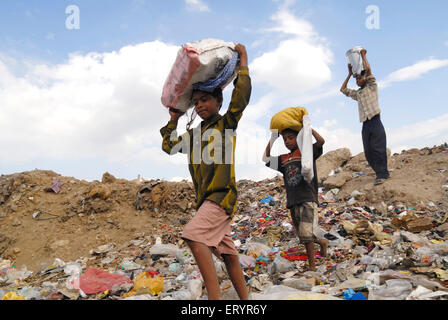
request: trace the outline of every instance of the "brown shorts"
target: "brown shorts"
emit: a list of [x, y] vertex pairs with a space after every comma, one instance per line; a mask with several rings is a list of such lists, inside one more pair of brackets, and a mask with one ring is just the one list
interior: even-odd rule
[[295, 229], [296, 229], [297, 235], [302, 243], [309, 243], [318, 241], [316, 235], [315, 237], [315, 232], [318, 224], [317, 209], [317, 204], [313, 202], [309, 202], [294, 206], [291, 209], [291, 215]]
[[201, 206], [193, 218], [185, 227], [181, 236], [184, 240], [188, 240], [202, 243], [208, 246], [217, 257], [221, 259], [223, 254], [228, 255], [238, 255], [238, 252], [231, 237], [231, 219], [224, 209], [214, 202], [206, 200]]

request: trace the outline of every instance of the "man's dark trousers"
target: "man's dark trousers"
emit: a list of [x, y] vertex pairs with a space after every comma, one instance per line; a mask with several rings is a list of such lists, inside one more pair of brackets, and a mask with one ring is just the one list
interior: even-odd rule
[[364, 149], [365, 156], [369, 164], [375, 172], [378, 179], [385, 179], [389, 178], [389, 173], [387, 165], [387, 144], [386, 133], [383, 125], [381, 121], [380, 115], [377, 115], [370, 120], [366, 120], [363, 124], [362, 134]]

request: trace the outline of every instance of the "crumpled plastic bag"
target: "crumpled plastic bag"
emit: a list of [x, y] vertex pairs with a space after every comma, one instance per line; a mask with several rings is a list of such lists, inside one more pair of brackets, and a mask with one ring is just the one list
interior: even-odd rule
[[0, 300], [25, 300], [25, 297], [22, 295], [17, 295], [17, 293], [15, 292], [10, 292], [3, 296], [4, 297]]
[[306, 291], [302, 291], [282, 285], [272, 285], [262, 293], [252, 293], [251, 296], [252, 300], [342, 300], [338, 298], [330, 295], [328, 295]]
[[136, 295], [141, 295], [145, 294], [158, 295], [163, 291], [164, 285], [164, 279], [161, 275], [157, 277], [151, 277], [151, 274], [147, 272], [143, 272], [136, 277], [134, 281], [134, 288], [129, 292], [122, 296], [126, 298]]
[[127, 283], [133, 283], [130, 279], [124, 276], [110, 273], [106, 271], [91, 267], [88, 267], [86, 271], [79, 279], [79, 287], [86, 295], [92, 294], [96, 294], [112, 290], [113, 286], [120, 285]]

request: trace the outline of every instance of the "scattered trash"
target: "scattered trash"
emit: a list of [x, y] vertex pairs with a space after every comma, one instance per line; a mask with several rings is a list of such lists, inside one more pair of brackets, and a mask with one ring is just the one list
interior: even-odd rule
[[159, 275], [155, 277], [148, 272], [143, 272], [137, 276], [134, 282], [134, 288], [130, 292], [123, 295], [125, 298], [130, 297], [136, 295], [149, 294], [153, 295], [158, 295], [162, 292], [164, 285], [164, 280], [163, 276]]
[[[394, 183], [396, 171], [392, 171], [391, 182], [379, 188], [372, 186], [375, 177], [360, 156], [352, 157], [346, 151], [335, 153], [331, 163], [319, 181], [319, 203], [316, 214], [318, 226], [315, 230], [316, 237], [328, 239], [329, 243], [326, 257], [321, 256], [320, 247], [316, 245], [316, 271], [309, 271], [308, 257], [304, 246], [297, 237], [289, 211], [286, 207], [283, 179], [277, 177], [257, 182], [242, 180], [238, 182], [239, 203], [232, 221], [231, 236], [239, 252], [239, 260], [252, 299], [345, 300], [448, 300], [448, 216], [446, 199], [401, 197], [400, 190], [387, 189]], [[141, 180], [130, 188], [126, 183], [111, 176], [103, 176], [103, 182], [83, 183], [81, 189], [74, 190], [79, 181], [36, 172], [44, 177], [42, 185], [33, 182], [28, 185], [29, 177], [11, 176], [0, 176], [0, 213], [20, 215], [25, 204], [33, 204], [23, 215], [25, 219], [20, 226], [30, 222], [35, 229], [45, 225], [57, 224], [65, 231], [70, 230], [64, 222], [74, 217], [81, 221], [76, 230], [97, 230], [96, 243], [87, 251], [88, 257], [79, 257], [74, 261], [64, 261], [54, 256], [66, 257], [72, 240], [65, 237], [51, 238], [41, 247], [52, 255], [51, 264], [43, 263], [39, 271], [33, 272], [17, 262], [16, 257], [22, 252], [30, 253], [3, 230], [3, 225], [17, 233], [14, 220], [2, 219], [0, 242], [0, 299], [45, 300], [195, 300], [207, 298], [201, 274], [190, 250], [179, 234], [194, 213], [194, 191], [191, 184]], [[395, 157], [395, 168], [416, 166], [421, 157], [440, 156], [431, 169], [440, 179], [430, 192], [439, 192], [441, 196], [448, 197], [448, 172], [441, 169], [446, 157], [446, 146], [431, 149], [433, 154], [404, 153]], [[142, 233], [133, 230], [133, 239], [123, 243], [108, 234], [108, 229], [126, 233], [126, 227], [116, 217], [125, 213], [113, 206], [114, 202], [128, 205], [129, 211], [139, 215], [138, 219], [151, 218], [155, 226], [144, 226], [151, 231]], [[212, 257], [225, 298], [236, 297], [223, 261]], [[64, 199], [71, 191], [75, 200], [66, 207], [45, 207], [42, 195], [60, 201], [71, 202]], [[332, 179], [342, 175], [349, 177], [347, 183], [339, 188], [325, 186], [322, 182], [333, 170]], [[62, 182], [48, 194], [43, 190], [51, 182]], [[136, 193], [140, 196], [138, 211], [134, 202]], [[131, 191], [118, 196], [120, 188]], [[391, 194], [395, 194], [399, 200], [391, 200]]]

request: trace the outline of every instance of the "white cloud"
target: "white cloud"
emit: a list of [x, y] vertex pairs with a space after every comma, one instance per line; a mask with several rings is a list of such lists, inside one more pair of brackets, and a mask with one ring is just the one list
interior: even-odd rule
[[92, 159], [102, 159], [123, 164], [149, 160], [160, 165], [168, 165], [160, 148], [160, 135], [158, 131], [168, 120], [168, 111], [161, 105], [160, 96], [164, 82], [179, 48], [159, 41], [155, 41], [132, 46], [127, 46], [118, 51], [104, 53], [72, 54], [68, 62], [59, 65], [41, 64], [30, 67], [23, 77], [15, 76], [11, 70], [12, 64], [0, 54], [0, 101], [2, 116], [0, 120], [0, 149], [9, 151], [1, 153], [0, 164], [30, 163], [39, 158], [63, 160]]
[[448, 66], [448, 59], [442, 60], [431, 58], [424, 60], [420, 61], [412, 65], [398, 70], [392, 73], [384, 80], [379, 83], [379, 86], [383, 88], [390, 86], [393, 82], [400, 82], [414, 80], [419, 78], [423, 75], [431, 71]]
[[208, 12], [211, 9], [201, 0], [185, 0], [186, 5], [187, 3], [187, 8], [192, 11]]
[[316, 33], [311, 23], [299, 17], [294, 16], [289, 10], [289, 1], [270, 18], [275, 22], [275, 26], [262, 30], [271, 33], [279, 33], [290, 38], [281, 41], [276, 49], [265, 53], [253, 61], [250, 67], [254, 78], [254, 82], [267, 84], [274, 89], [279, 91], [283, 94], [288, 93], [299, 95], [321, 87], [324, 84], [331, 80], [331, 71], [329, 66], [333, 60], [333, 55], [331, 51], [328, 47], [327, 41]]

